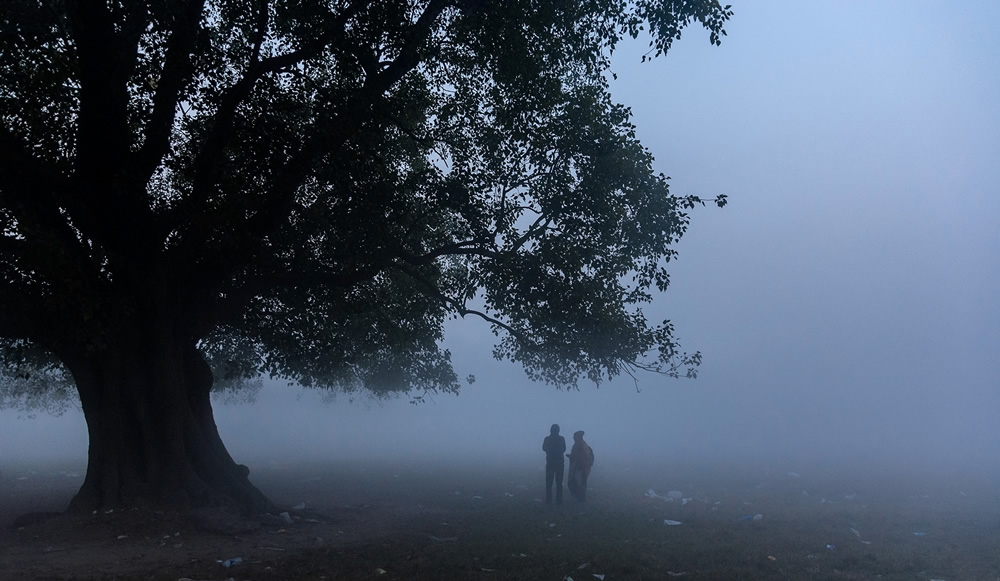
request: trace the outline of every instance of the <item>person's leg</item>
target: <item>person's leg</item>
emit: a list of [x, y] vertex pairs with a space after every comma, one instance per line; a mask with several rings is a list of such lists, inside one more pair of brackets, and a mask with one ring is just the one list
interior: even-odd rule
[[556, 504], [562, 504], [563, 484], [563, 477], [564, 467], [561, 462], [559, 465], [555, 467], [556, 495]]
[[579, 499], [581, 502], [585, 501], [587, 492], [587, 484], [588, 476], [581, 472], [579, 479]]
[[[546, 498], [545, 502], [549, 505], [552, 501], [552, 492], [553, 480], [556, 474], [555, 467], [548, 463], [546, 465]], [[560, 474], [559, 483], [560, 489], [558, 493], [561, 497], [561, 476]]]

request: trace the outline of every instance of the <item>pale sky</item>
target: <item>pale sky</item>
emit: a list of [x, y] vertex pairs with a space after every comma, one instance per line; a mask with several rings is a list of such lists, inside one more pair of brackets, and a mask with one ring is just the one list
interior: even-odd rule
[[[633, 109], [638, 132], [678, 194], [729, 195], [728, 207], [697, 209], [672, 270], [672, 287], [646, 310], [652, 320], [671, 319], [685, 348], [704, 353], [701, 375], [695, 382], [640, 375], [638, 388], [629, 380], [568, 393], [528, 381], [519, 367], [490, 360], [491, 335], [480, 321], [452, 324], [448, 340], [459, 375], [475, 374], [479, 380], [457, 397], [438, 395], [426, 404], [348, 402], [345, 397], [321, 406], [315, 394], [268, 387], [256, 406], [216, 406], [219, 426], [236, 459], [259, 457], [425, 454], [522, 456], [544, 462], [539, 448], [551, 422], [561, 423], [565, 435], [582, 428], [598, 453], [641, 458], [772, 458], [792, 464], [804, 458], [1000, 463], [1000, 110], [1000, 2], [732, 0], [735, 13], [721, 47], [710, 47], [706, 34], [691, 27], [667, 56], [640, 66], [637, 46], [624, 47], [616, 57], [614, 95]], [[38, 451], [85, 459], [86, 432], [80, 412], [26, 421], [0, 411], [0, 460]]]

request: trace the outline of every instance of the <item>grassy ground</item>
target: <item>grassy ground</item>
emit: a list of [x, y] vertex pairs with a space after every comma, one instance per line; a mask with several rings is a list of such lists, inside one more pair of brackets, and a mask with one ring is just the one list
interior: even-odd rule
[[[248, 558], [229, 570], [212, 561], [199, 560], [114, 579], [380, 579], [540, 579], [586, 581], [597, 579], [836, 579], [929, 580], [1000, 579], [1000, 517], [995, 486], [987, 479], [959, 476], [902, 475], [859, 470], [848, 472], [819, 467], [796, 474], [760, 466], [684, 465], [655, 470], [597, 465], [587, 503], [579, 504], [568, 497], [562, 507], [542, 504], [542, 472], [535, 466], [389, 466], [337, 464], [257, 470], [259, 484], [278, 501], [291, 504], [305, 498], [322, 513], [325, 507], [382, 507], [371, 518], [381, 521], [366, 538], [349, 542], [320, 542], [285, 551], [271, 560]], [[687, 501], [648, 497], [651, 487], [660, 496], [677, 489]], [[682, 522], [679, 526], [664, 525], [664, 519]]]

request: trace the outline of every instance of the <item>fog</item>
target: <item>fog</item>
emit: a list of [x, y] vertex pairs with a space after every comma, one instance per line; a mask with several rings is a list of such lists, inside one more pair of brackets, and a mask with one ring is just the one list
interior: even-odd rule
[[[688, 30], [667, 57], [640, 66], [641, 46], [627, 45], [616, 54], [614, 95], [632, 107], [639, 133], [677, 194], [729, 195], [727, 208], [698, 208], [672, 267], [672, 287], [645, 310], [651, 320], [672, 319], [685, 350], [700, 350], [705, 358], [697, 380], [673, 380], [647, 374], [568, 392], [529, 382], [520, 367], [491, 359], [492, 334], [480, 320], [449, 323], [447, 343], [459, 376], [477, 376], [458, 396], [438, 394], [415, 406], [406, 398], [382, 402], [344, 396], [330, 397], [269, 381], [254, 405], [216, 403], [216, 419], [234, 458], [248, 464], [309, 459], [371, 458], [511, 459], [544, 462], [540, 446], [550, 424], [559, 422], [565, 435], [582, 428], [597, 457], [661, 463], [692, 458], [721, 463], [736, 459], [778, 463], [790, 469], [813, 462], [904, 464], [930, 470], [1000, 465], [1000, 132], [999, 4], [992, 2], [755, 2], [738, 3], [722, 47], [710, 47], [702, 31]], [[0, 460], [52, 457], [86, 460], [86, 427], [79, 411], [24, 420], [8, 409], [0, 413]]]

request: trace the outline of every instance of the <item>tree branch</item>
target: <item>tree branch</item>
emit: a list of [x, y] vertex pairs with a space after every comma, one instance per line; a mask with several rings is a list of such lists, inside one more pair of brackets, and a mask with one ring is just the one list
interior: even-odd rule
[[447, 0], [432, 0], [408, 33], [404, 45], [396, 59], [377, 76], [367, 78], [359, 94], [335, 117], [327, 121], [320, 119], [314, 126], [314, 132], [299, 151], [286, 165], [283, 172], [269, 189], [265, 202], [259, 210], [246, 221], [244, 230], [253, 240], [268, 234], [285, 221], [291, 209], [295, 193], [312, 170], [317, 160], [337, 149], [372, 116], [372, 109], [388, 89], [419, 64], [419, 49], [426, 40], [435, 21], [450, 4]]
[[399, 270], [423, 286], [427, 295], [435, 298], [448, 308], [463, 318], [467, 316], [474, 316], [504, 330], [525, 346], [535, 345], [528, 338], [519, 331], [508, 324], [481, 311], [467, 308], [464, 302], [453, 298], [446, 295], [434, 284], [418, 273], [401, 265], [396, 265]]
[[191, 57], [195, 43], [205, 0], [191, 0], [179, 10], [172, 28], [163, 67], [155, 89], [152, 112], [145, 126], [145, 139], [141, 148], [136, 154], [136, 167], [132, 181], [137, 185], [145, 184], [157, 169], [169, 149], [169, 145], [180, 94], [192, 72], [193, 66]]

